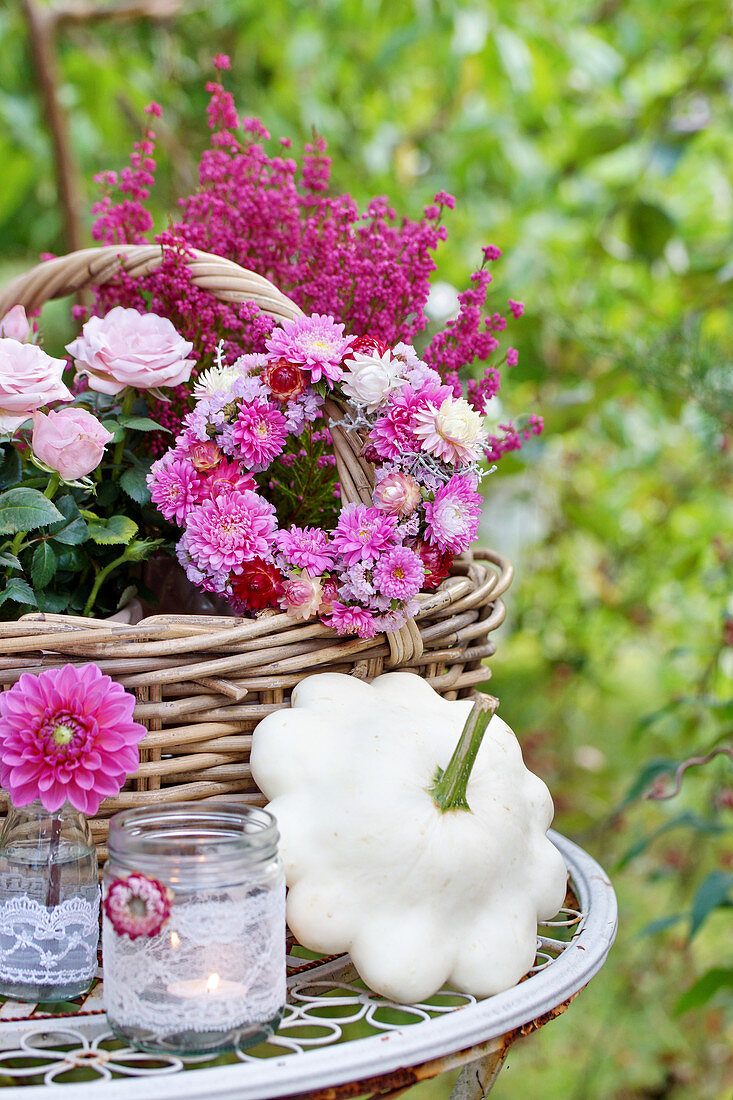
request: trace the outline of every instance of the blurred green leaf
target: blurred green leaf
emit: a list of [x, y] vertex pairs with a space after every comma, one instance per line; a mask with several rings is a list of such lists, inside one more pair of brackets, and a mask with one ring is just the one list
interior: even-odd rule
[[713, 910], [723, 905], [728, 899], [733, 887], [733, 874], [727, 872], [715, 871], [706, 877], [699, 887], [694, 897], [691, 914], [689, 935], [691, 939], [696, 935]]
[[676, 1015], [681, 1015], [692, 1010], [699, 1009], [709, 1002], [717, 993], [724, 989], [733, 990], [733, 968], [715, 967], [705, 972], [697, 980], [678, 1000], [674, 1010]]

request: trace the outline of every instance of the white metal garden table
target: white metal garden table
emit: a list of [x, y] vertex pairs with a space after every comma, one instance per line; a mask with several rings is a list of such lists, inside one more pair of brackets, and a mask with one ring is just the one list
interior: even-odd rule
[[421, 1005], [399, 1006], [367, 991], [357, 979], [347, 956], [313, 962], [289, 955], [288, 1004], [279, 1032], [261, 1047], [225, 1055], [185, 1058], [167, 1054], [151, 1055], [131, 1050], [110, 1035], [102, 1007], [101, 982], [77, 1003], [50, 1012], [38, 1006], [9, 1002], [0, 1005], [0, 1081], [5, 1087], [2, 1100], [49, 1100], [50, 1090], [66, 1088], [72, 1100], [263, 1100], [296, 1096], [304, 1100], [334, 1100], [365, 1095], [384, 1097], [396, 1096], [417, 1082], [462, 1065], [451, 1100], [477, 1100], [488, 1093], [515, 1038], [532, 1032], [562, 1012], [602, 966], [615, 937], [617, 913], [614, 891], [602, 868], [580, 848], [553, 831], [549, 835], [564, 856], [570, 872], [570, 901], [556, 919], [539, 927], [537, 958], [531, 972], [511, 990], [482, 1000], [445, 990]]

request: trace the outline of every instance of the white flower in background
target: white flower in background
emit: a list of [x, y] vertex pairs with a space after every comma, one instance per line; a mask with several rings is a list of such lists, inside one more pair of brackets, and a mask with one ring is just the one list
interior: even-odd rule
[[345, 394], [360, 404], [368, 405], [369, 410], [373, 410], [385, 402], [390, 392], [403, 384], [402, 372], [404, 368], [403, 362], [394, 358], [389, 350], [380, 356], [356, 352], [347, 362], [349, 367], [344, 372], [342, 379], [342, 387]]

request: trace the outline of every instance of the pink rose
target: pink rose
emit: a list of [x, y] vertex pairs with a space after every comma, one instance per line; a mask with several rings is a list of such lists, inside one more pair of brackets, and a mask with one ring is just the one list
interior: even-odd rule
[[31, 327], [27, 319], [24, 307], [19, 304], [11, 308], [0, 321], [0, 337], [14, 339], [22, 343], [28, 339], [31, 333]]
[[90, 473], [99, 465], [105, 446], [113, 437], [91, 413], [79, 408], [67, 408], [59, 411], [52, 411], [47, 415], [37, 411], [34, 415], [34, 426], [32, 436], [32, 447], [37, 458], [48, 467], [58, 472], [65, 481], [73, 481]]
[[401, 516], [410, 515], [421, 501], [420, 487], [413, 477], [397, 470], [386, 475], [375, 488], [373, 494], [373, 500], [375, 507], [390, 514]]
[[129, 386], [139, 389], [176, 386], [189, 380], [195, 360], [187, 358], [193, 345], [183, 339], [169, 320], [152, 313], [142, 314], [136, 310], [117, 306], [102, 318], [92, 317], [83, 327], [81, 335], [66, 348], [74, 356], [78, 374], [87, 374], [90, 388], [113, 396]]
[[62, 374], [66, 365], [65, 360], [51, 358], [40, 348], [32, 344], [25, 344], [10, 338], [0, 338], [0, 432], [12, 432], [28, 419], [35, 410], [53, 401], [70, 401], [73, 396], [62, 381]]
[[295, 573], [284, 583], [280, 600], [280, 607], [294, 618], [301, 619], [308, 619], [314, 616], [321, 606], [323, 591], [320, 579], [311, 577], [306, 571], [299, 574]]

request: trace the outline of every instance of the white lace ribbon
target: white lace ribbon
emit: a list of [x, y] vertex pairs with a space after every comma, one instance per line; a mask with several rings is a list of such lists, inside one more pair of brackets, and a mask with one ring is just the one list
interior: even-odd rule
[[26, 894], [16, 895], [0, 903], [0, 980], [13, 984], [65, 985], [91, 979], [96, 969], [99, 932], [99, 892], [93, 902], [79, 896], [68, 898], [53, 907], [47, 907]]
[[273, 888], [221, 891], [214, 896], [176, 899], [169, 920], [156, 936], [132, 939], [115, 931], [105, 913], [103, 924], [104, 1004], [111, 1022], [121, 1028], [140, 1028], [160, 1039], [182, 1032], [230, 1031], [247, 1025], [272, 1021], [285, 1002], [285, 883]]

